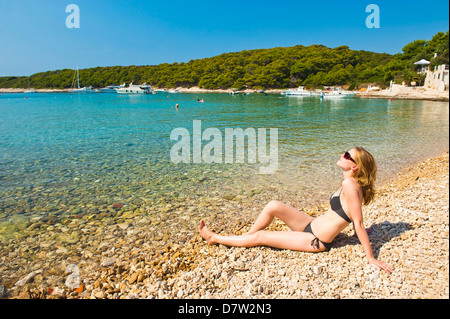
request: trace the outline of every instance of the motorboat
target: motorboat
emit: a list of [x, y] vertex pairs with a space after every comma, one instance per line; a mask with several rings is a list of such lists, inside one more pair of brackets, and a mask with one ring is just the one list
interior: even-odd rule
[[[71, 88], [69, 91], [73, 93], [89, 93], [93, 92], [92, 87], [92, 86], [80, 88], [79, 77], [79, 71], [77, 66], [76, 74], [74, 75]], [[77, 88], [74, 88], [75, 80], [75, 75], [76, 75], [77, 81]]]
[[107, 86], [104, 88], [98, 89], [97, 92], [102, 93], [116, 93], [116, 90], [122, 88], [123, 88], [127, 85], [125, 83], [119, 86], [115, 85], [111, 85]]
[[120, 94], [153, 94], [157, 93], [151, 88], [151, 86], [145, 83], [141, 85], [136, 85], [132, 83], [127, 87], [124, 87], [116, 89], [116, 92]]
[[30, 87], [30, 80], [28, 80], [28, 88], [25, 92], [24, 90], [24, 93], [37, 93], [37, 91], [31, 88]]
[[340, 87], [336, 87], [330, 92], [322, 92], [320, 95], [321, 98], [351, 98], [355, 96], [356, 94], [355, 92], [349, 91], [343, 91]]
[[169, 93], [173, 94], [182, 93], [178, 90], [180, 89], [167, 89], [163, 88], [165, 89], [154, 89], [154, 91], [159, 92], [165, 93]]
[[314, 92], [309, 91], [305, 90], [303, 86], [301, 86], [296, 89], [288, 90], [285, 93], [284, 91], [284, 95], [291, 96], [300, 96], [309, 97], [315, 95]]

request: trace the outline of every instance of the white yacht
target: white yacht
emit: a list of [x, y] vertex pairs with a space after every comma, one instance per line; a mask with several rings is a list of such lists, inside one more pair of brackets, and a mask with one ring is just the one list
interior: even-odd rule
[[92, 86], [80, 88], [79, 79], [79, 71], [77, 66], [76, 76], [77, 78], [77, 88], [74, 88], [75, 80], [75, 74], [72, 83], [71, 89], [69, 91], [73, 93], [89, 93], [93, 92], [92, 87]]
[[301, 86], [296, 89], [288, 90], [284, 93], [284, 94], [288, 96], [300, 96], [309, 97], [316, 94], [313, 93], [315, 92], [312, 92], [305, 90], [303, 86]]
[[126, 85], [125, 83], [119, 86], [115, 85], [110, 85], [104, 88], [98, 89], [97, 92], [102, 93], [116, 93], [116, 89], [124, 88]]
[[135, 85], [132, 83], [130, 83], [129, 87], [124, 87], [117, 89], [116, 90], [117, 93], [122, 94], [155, 94], [155, 92], [151, 87], [151, 86], [145, 83], [141, 85]]
[[343, 91], [340, 87], [336, 87], [330, 92], [322, 92], [320, 96], [322, 98], [351, 98], [355, 96], [356, 94], [355, 92], [349, 91]]
[[154, 89], [154, 91], [159, 92], [166, 93], [170, 93], [175, 94], [180, 93], [179, 89], [169, 89], [163, 88], [165, 89]]

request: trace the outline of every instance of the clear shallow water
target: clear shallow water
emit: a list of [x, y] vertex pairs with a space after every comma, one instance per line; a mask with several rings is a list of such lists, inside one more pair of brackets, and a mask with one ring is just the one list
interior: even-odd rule
[[[380, 180], [425, 157], [439, 154], [448, 149], [449, 137], [449, 124], [448, 103], [420, 101], [400, 101], [351, 99], [332, 101], [261, 94], [232, 96], [225, 94], [172, 94], [162, 93], [146, 96], [120, 96], [116, 94], [43, 94], [1, 94], [0, 100], [0, 220], [7, 220], [11, 215], [61, 211], [68, 214], [91, 212], [118, 202], [138, 208], [143, 202], [166, 202], [176, 198], [202, 196], [210, 194], [237, 194], [254, 189], [264, 190], [271, 188], [297, 194], [308, 202], [324, 201], [340, 180], [341, 174], [335, 165], [340, 153], [355, 146], [363, 146], [373, 154], [378, 162]], [[193, 120], [201, 120], [202, 130], [217, 127], [224, 136], [225, 128], [278, 128], [278, 171], [270, 176], [257, 174], [261, 163], [248, 164], [246, 155], [244, 164], [171, 163], [170, 150], [176, 142], [169, 139], [173, 129], [183, 127], [189, 131], [192, 139]], [[196, 99], [204, 99], [205, 103], [198, 103]]]

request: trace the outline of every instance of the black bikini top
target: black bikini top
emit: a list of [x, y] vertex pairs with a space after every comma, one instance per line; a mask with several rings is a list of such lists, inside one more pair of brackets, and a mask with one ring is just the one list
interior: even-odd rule
[[335, 212], [341, 217], [349, 223], [351, 223], [352, 222], [343, 209], [340, 200], [340, 196], [342, 192], [342, 188], [338, 196], [333, 197], [333, 195], [330, 199], [330, 201], [331, 209]]

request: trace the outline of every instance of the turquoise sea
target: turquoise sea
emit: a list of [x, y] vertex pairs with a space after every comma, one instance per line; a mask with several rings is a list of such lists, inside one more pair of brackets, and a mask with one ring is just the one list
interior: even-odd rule
[[[341, 152], [356, 146], [363, 146], [373, 154], [378, 161], [380, 182], [407, 166], [427, 157], [440, 154], [449, 148], [449, 103], [440, 102], [353, 98], [332, 101], [315, 98], [288, 97], [274, 94], [229, 95], [225, 94], [179, 94], [159, 93], [154, 95], [124, 96], [117, 94], [24, 93], [0, 95], [0, 223], [5, 223], [14, 215], [31, 216], [46, 213], [75, 214], [92, 213], [118, 203], [136, 208], [145, 203], [168, 202], [175, 199], [200, 196], [236, 194], [253, 190], [263, 191], [269, 188], [297, 194], [307, 205], [325, 201], [342, 177], [335, 164]], [[224, 133], [226, 128], [266, 128], [268, 145], [270, 128], [278, 128], [278, 170], [273, 174], [259, 175], [260, 163], [249, 163], [246, 155], [244, 163], [172, 163], [169, 153], [176, 142], [169, 137], [175, 128], [185, 128], [190, 132], [192, 141], [194, 120], [201, 120], [201, 129], [215, 128]]]

